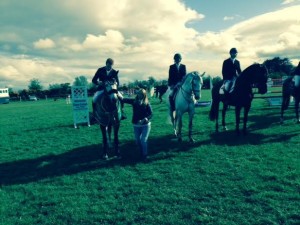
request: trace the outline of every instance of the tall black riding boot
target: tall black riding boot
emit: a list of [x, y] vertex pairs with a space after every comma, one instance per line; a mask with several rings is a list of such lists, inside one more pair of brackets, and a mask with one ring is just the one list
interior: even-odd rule
[[170, 108], [173, 112], [175, 109], [175, 102], [173, 96], [170, 95], [169, 98], [170, 106]]

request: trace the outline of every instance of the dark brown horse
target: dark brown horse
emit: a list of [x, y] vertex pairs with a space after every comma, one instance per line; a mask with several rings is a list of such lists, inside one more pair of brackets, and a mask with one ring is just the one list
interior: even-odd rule
[[218, 123], [219, 107], [220, 102], [223, 102], [222, 119], [222, 125], [224, 130], [227, 130], [226, 125], [225, 119], [226, 111], [229, 105], [235, 106], [236, 126], [236, 131], [239, 135], [240, 113], [242, 108], [244, 108], [243, 129], [243, 133], [246, 134], [247, 132], [247, 125], [248, 115], [251, 105], [253, 98], [253, 93], [252, 89], [254, 86], [258, 88], [258, 92], [261, 94], [265, 94], [267, 91], [267, 85], [268, 73], [266, 67], [260, 64], [253, 64], [245, 69], [236, 80], [235, 85], [233, 92], [229, 94], [229, 96], [225, 98], [224, 94], [220, 94], [219, 91], [224, 81], [220, 81], [215, 84], [212, 89], [212, 103], [210, 112], [209, 116], [212, 121], [215, 120], [216, 122], [216, 132], [218, 132], [219, 127]]
[[163, 84], [161, 85], [157, 85], [155, 88], [156, 98], [159, 98], [161, 104], [162, 101], [162, 97], [166, 92], [168, 88], [168, 86]]
[[106, 82], [105, 85], [104, 93], [97, 97], [94, 106], [94, 112], [96, 121], [100, 124], [100, 128], [102, 133], [103, 147], [103, 158], [108, 160], [108, 150], [110, 146], [111, 140], [111, 132], [113, 127], [114, 133], [114, 147], [116, 156], [120, 158], [119, 145], [118, 132], [119, 132], [121, 116], [121, 111], [120, 102], [117, 95], [117, 82]]
[[296, 122], [299, 123], [300, 123], [299, 116], [299, 111], [300, 93], [300, 86], [298, 87], [296, 87], [293, 81], [293, 77], [289, 77], [283, 82], [282, 91], [282, 99], [281, 112], [281, 116], [280, 120], [281, 124], [284, 122], [283, 115], [284, 115], [284, 111], [289, 107], [291, 95], [292, 96], [294, 97], [295, 113], [296, 117]]

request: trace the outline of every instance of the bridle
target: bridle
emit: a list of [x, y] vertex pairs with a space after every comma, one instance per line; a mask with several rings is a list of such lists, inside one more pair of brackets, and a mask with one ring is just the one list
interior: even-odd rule
[[200, 95], [200, 88], [199, 90], [195, 90], [194, 87], [194, 81], [196, 77], [196, 75], [192, 74], [189, 76], [193, 76], [191, 81], [192, 87], [190, 91], [184, 89], [183, 85], [185, 82], [187, 78], [187, 75], [185, 78], [182, 83], [180, 87], [182, 94], [185, 100], [190, 103], [194, 101], [190, 98], [189, 99], [186, 97], [195, 93], [199, 93]]

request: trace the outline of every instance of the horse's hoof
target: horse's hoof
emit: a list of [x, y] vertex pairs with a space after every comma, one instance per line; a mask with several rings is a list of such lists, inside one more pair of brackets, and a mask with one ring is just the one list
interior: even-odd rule
[[195, 142], [196, 141], [192, 138], [190, 138], [189, 143], [194, 144]]
[[223, 130], [226, 131], [228, 131], [228, 128], [225, 126], [223, 126]]
[[102, 158], [105, 160], [108, 160], [108, 155], [107, 154], [103, 154]]

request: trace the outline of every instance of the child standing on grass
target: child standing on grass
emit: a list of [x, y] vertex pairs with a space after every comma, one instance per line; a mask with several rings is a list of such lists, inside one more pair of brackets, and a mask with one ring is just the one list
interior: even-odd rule
[[123, 98], [123, 102], [132, 105], [133, 111], [132, 121], [134, 132], [135, 140], [138, 146], [141, 151], [142, 158], [145, 162], [147, 160], [148, 150], [148, 146], [147, 142], [150, 132], [151, 128], [151, 124], [150, 120], [152, 116], [152, 108], [149, 102], [145, 89], [139, 89], [136, 96], [134, 99], [130, 98]]

